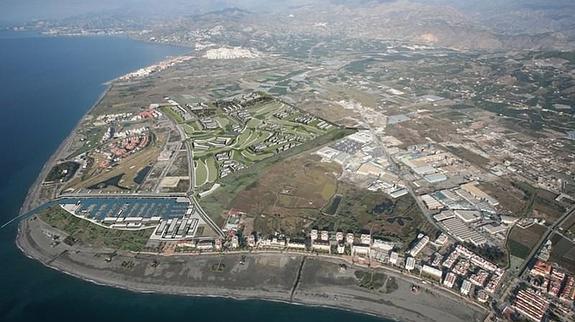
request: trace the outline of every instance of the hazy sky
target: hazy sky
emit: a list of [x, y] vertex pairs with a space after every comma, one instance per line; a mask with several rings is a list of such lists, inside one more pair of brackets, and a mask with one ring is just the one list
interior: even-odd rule
[[[20, 22], [38, 19], [56, 19], [85, 14], [105, 12], [113, 12], [122, 13], [129, 12], [146, 16], [157, 14], [163, 15], [170, 14], [194, 14], [200, 11], [220, 9], [225, 7], [242, 6], [252, 8], [256, 5], [263, 5], [272, 2], [280, 3], [285, 1], [275, 0], [181, 0], [0, 0], [0, 21], [9, 22]], [[301, 0], [289, 0], [284, 2], [295, 3], [300, 2]]]
[[[54, 19], [86, 14], [106, 12], [123, 13], [131, 13], [139, 16], [162, 15], [191, 15], [204, 11], [220, 9], [227, 7], [239, 7], [251, 10], [269, 9], [273, 7], [283, 7], [295, 6], [305, 3], [314, 2], [355, 5], [369, 3], [381, 3], [406, 0], [0, 0], [0, 22], [20, 22], [38, 19]], [[477, 11], [489, 10], [513, 7], [528, 7], [534, 9], [539, 9], [546, 7], [573, 5], [575, 0], [409, 0], [429, 4], [450, 4], [464, 10]]]
[[0, 0], [0, 21], [17, 22], [38, 19], [45, 19], [60, 18], [97, 11], [104, 9], [115, 9], [119, 7], [120, 1], [108, 0], [87, 1], [85, 0]]

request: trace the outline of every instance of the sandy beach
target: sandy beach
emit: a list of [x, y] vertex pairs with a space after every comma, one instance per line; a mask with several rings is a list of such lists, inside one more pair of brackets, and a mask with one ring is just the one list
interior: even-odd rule
[[[365, 313], [406, 322], [417, 321], [482, 321], [487, 312], [476, 305], [465, 304], [463, 300], [445, 294], [431, 285], [423, 285], [416, 295], [411, 290], [411, 286], [418, 281], [393, 272], [381, 271], [387, 278], [387, 283], [393, 281], [396, 286], [389, 292], [384, 289], [372, 290], [360, 287], [355, 275], [357, 271], [365, 271], [365, 268], [347, 265], [342, 269], [343, 260], [303, 254], [267, 253], [227, 254], [223, 255], [165, 256], [116, 252], [112, 250], [98, 249], [76, 244], [72, 246], [61, 243], [54, 245], [52, 236], [57, 235], [61, 238], [67, 236], [62, 232], [56, 230], [33, 216], [20, 222], [17, 243], [18, 247], [29, 257], [39, 261], [47, 266], [65, 273], [94, 283], [131, 290], [137, 292], [150, 292], [191, 296], [213, 296], [240, 299], [258, 299], [308, 305], [331, 307]], [[214, 270], [219, 264], [223, 264], [223, 271]], [[245, 262], [240, 260], [245, 255]]]

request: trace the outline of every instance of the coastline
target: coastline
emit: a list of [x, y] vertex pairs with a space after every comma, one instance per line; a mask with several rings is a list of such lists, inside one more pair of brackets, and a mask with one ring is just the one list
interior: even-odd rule
[[37, 176], [35, 181], [29, 188], [24, 201], [20, 209], [19, 216], [39, 206], [43, 203], [50, 200], [41, 201], [39, 194], [43, 182], [48, 173], [61, 157], [62, 153], [67, 149], [72, 142], [73, 137], [77, 132], [86, 116], [90, 114], [100, 103], [108, 93], [114, 84], [113, 81], [108, 81], [103, 84], [105, 88], [93, 105], [87, 110], [67, 136], [44, 164]]
[[[39, 194], [44, 180], [50, 170], [58, 161], [62, 157], [63, 152], [66, 151], [73, 142], [73, 138], [81, 126], [86, 117], [94, 111], [108, 94], [115, 84], [123, 77], [130, 74], [131, 72], [127, 73], [101, 83], [105, 88], [96, 100], [77, 122], [73, 128], [57, 148], [46, 161], [37, 176], [35, 180], [28, 190], [25, 198], [19, 211], [19, 216], [15, 217], [17, 218], [27, 212], [57, 197], [58, 196], [52, 196], [48, 199], [43, 199]], [[142, 68], [148, 67], [165, 60], [165, 58], [149, 65], [143, 66]], [[190, 48], [183, 46], [172, 46], [184, 49], [190, 49]], [[181, 54], [169, 57], [180, 57], [183, 55]], [[136, 41], [142, 41], [137, 39], [127, 38]], [[146, 42], [153, 45], [155, 43]]]
[[[18, 227], [17, 246], [26, 256], [63, 273], [99, 285], [113, 287], [140, 293], [152, 293], [201, 297], [215, 297], [239, 300], [262, 300], [301, 305], [334, 308], [406, 322], [417, 321], [482, 321], [486, 311], [457, 301], [437, 292], [432, 287], [417, 294], [410, 293], [411, 280], [385, 271], [397, 281], [398, 289], [388, 294], [360, 288], [353, 276], [356, 269], [364, 272], [364, 268], [350, 267], [344, 272], [339, 271], [343, 260], [321, 258], [302, 254], [268, 253], [248, 254], [246, 265], [238, 265], [240, 254], [179, 256], [156, 256], [144, 254], [116, 253], [111, 250], [97, 249], [86, 246], [50, 245], [52, 239], [47, 237], [51, 228], [38, 219], [23, 219]], [[218, 262], [224, 262], [229, 273], [221, 277], [205, 268]], [[128, 262], [133, 263], [134, 269], [126, 271], [123, 265]], [[107, 262], [101, 258], [114, 253], [113, 260]], [[297, 269], [300, 265], [304, 268], [300, 276]], [[157, 267], [152, 267], [152, 262], [160, 262]], [[62, 232], [51, 230], [50, 234], [59, 234]]]
[[[325, 307], [348, 311], [407, 322], [414, 321], [439, 321], [452, 322], [464, 320], [480, 321], [483, 313], [468, 313], [466, 308], [457, 308], [461, 311], [455, 314], [429, 299], [423, 299], [423, 305], [418, 309], [409, 309], [396, 299], [392, 300], [382, 298], [378, 295], [360, 288], [347, 277], [345, 285], [333, 285], [323, 282], [319, 285], [310, 285], [311, 278], [303, 287], [299, 286], [299, 276], [287, 286], [294, 285], [289, 293], [287, 287], [277, 289], [276, 285], [264, 283], [254, 288], [236, 288], [181, 285], [168, 283], [161, 277], [150, 283], [135, 278], [128, 273], [119, 273], [115, 271], [111, 274], [101, 273], [78, 260], [80, 256], [76, 257], [68, 250], [50, 257], [45, 226], [40, 234], [32, 238], [24, 229], [30, 224], [29, 218], [23, 218], [18, 227], [17, 246], [28, 258], [39, 261], [45, 266], [73, 277], [98, 285], [118, 288], [139, 293], [167, 294], [194, 297], [208, 297], [227, 298], [237, 300], [262, 300], [317, 307]], [[105, 88], [96, 101], [77, 122], [73, 129], [44, 164], [35, 181], [30, 188], [20, 209], [21, 215], [50, 200], [40, 195], [43, 181], [52, 167], [62, 158], [85, 119], [104, 99], [119, 78], [104, 82]], [[287, 256], [296, 262], [301, 261], [302, 268], [307, 257], [314, 261], [339, 265], [346, 262], [341, 259], [315, 259], [302, 254], [293, 256], [285, 253], [269, 254], [254, 254], [255, 260]], [[92, 255], [111, 253], [109, 249], [69, 248], [79, 253], [85, 252]], [[191, 262], [200, 256], [175, 256], [174, 260]], [[166, 256], [152, 255], [144, 255], [148, 263], [156, 259], [163, 260]], [[134, 254], [121, 254], [117, 257], [128, 262]], [[34, 241], [44, 233], [46, 240], [39, 244]], [[410, 283], [407, 278], [397, 276], [406, 286]], [[238, 255], [222, 255], [234, 259]], [[217, 257], [217, 255], [204, 255], [204, 257]], [[469, 308], [470, 312], [477, 308]], [[362, 267], [354, 270], [364, 270]], [[285, 271], [282, 266], [280, 271]]]

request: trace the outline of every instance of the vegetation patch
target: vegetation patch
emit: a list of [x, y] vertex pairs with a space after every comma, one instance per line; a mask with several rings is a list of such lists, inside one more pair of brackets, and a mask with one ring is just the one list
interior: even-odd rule
[[513, 183], [513, 186], [520, 190], [525, 194], [527, 202], [521, 213], [521, 216], [526, 217], [536, 217], [545, 219], [553, 222], [560, 217], [566, 210], [565, 206], [555, 200], [557, 195], [549, 191], [531, 186], [530, 184], [518, 181]]
[[327, 189], [335, 193], [337, 186], [337, 176], [341, 170], [338, 165], [319, 162], [318, 157], [308, 155], [293, 158], [278, 163], [266, 170], [257, 181], [248, 186], [234, 197], [230, 204], [230, 208], [236, 208], [255, 218], [255, 225], [259, 231], [270, 232], [276, 231], [295, 232], [321, 215], [321, 210], [328, 202], [332, 195], [326, 196], [322, 192]]
[[386, 293], [391, 293], [398, 289], [399, 285], [398, 287], [397, 281], [395, 277], [389, 277], [387, 280], [385, 287]]
[[196, 159], [198, 160], [194, 160], [195, 166], [195, 177], [194, 175], [195, 181], [195, 186], [199, 186], [203, 185], [206, 181], [208, 177], [208, 168], [204, 161], [201, 159]]
[[393, 199], [383, 193], [370, 191], [345, 182], [339, 182], [337, 192], [342, 198], [335, 216], [326, 215], [321, 217], [313, 225], [333, 231], [337, 230], [358, 232], [363, 231], [370, 231], [374, 237], [396, 240], [413, 239], [420, 230], [432, 236], [437, 235], [437, 230], [424, 217], [414, 199], [408, 194], [397, 199]]
[[324, 212], [329, 215], [335, 215], [343, 198], [341, 195], [335, 195], [331, 200], [328, 206], [326, 207]]
[[76, 162], [68, 161], [66, 162], [60, 163], [54, 166], [50, 171], [47, 176], [45, 180], [47, 182], [53, 182], [57, 181], [61, 182], [65, 182], [71, 179], [79, 168], [80, 164]]
[[525, 230], [517, 226], [512, 229], [509, 235], [507, 242], [507, 248], [511, 256], [513, 256], [525, 259], [529, 254], [531, 250], [537, 243], [546, 230], [546, 227], [539, 225], [535, 224]]
[[564, 237], [558, 234], [554, 234], [551, 238], [553, 245], [552, 250], [550, 256], [550, 261], [556, 263], [571, 272], [575, 272], [575, 243]]
[[471, 163], [481, 168], [485, 168], [490, 164], [490, 160], [484, 157], [465, 148], [461, 147], [453, 147], [449, 146], [451, 147], [447, 147], [447, 150], [458, 157]]
[[470, 243], [465, 243], [465, 247], [472, 250], [475, 253], [485, 258], [501, 267], [507, 267], [507, 257], [504, 251], [500, 249], [500, 248], [496, 246], [488, 245], [478, 247]]
[[[354, 274], [358, 281], [358, 285], [363, 288], [371, 290], [379, 290], [385, 285], [388, 278], [385, 274], [381, 273], [377, 273], [373, 271], [355, 271]], [[388, 293], [386, 289], [387, 294]]]
[[171, 106], [164, 106], [160, 107], [160, 110], [171, 119], [175, 121], [177, 123], [182, 123], [185, 121], [184, 120], [181, 114], [176, 112]]
[[101, 247], [137, 252], [143, 250], [152, 232], [151, 229], [132, 231], [109, 229], [76, 217], [66, 211], [58, 206], [47, 210], [38, 216], [40, 219], [50, 225], [69, 234], [69, 240], [77, 241], [90, 246]]
[[[303, 144], [255, 163], [240, 171], [231, 174], [219, 180], [221, 187], [213, 193], [201, 200], [202, 206], [211, 217], [218, 222], [223, 222], [223, 215], [224, 211], [233, 207], [246, 207], [244, 211], [255, 217], [265, 218], [266, 212], [261, 210], [274, 205], [275, 196], [278, 192], [278, 187], [293, 186], [304, 191], [313, 186], [312, 196], [318, 195], [323, 201], [313, 203], [301, 208], [295, 207], [290, 212], [298, 212], [297, 217], [303, 220], [297, 220], [300, 224], [312, 222], [331, 197], [324, 199], [326, 195], [324, 187], [328, 178], [332, 185], [336, 185], [335, 175], [327, 175], [333, 172], [338, 173], [342, 170], [337, 165], [318, 162], [318, 157], [312, 157], [308, 154], [302, 155], [303, 152], [342, 138], [356, 131], [352, 129], [336, 129]], [[279, 176], [282, 178], [274, 178], [273, 184], [261, 185], [273, 187], [273, 191], [258, 192], [257, 198], [249, 200], [243, 197], [238, 197], [240, 193], [246, 190], [256, 188], [266, 176], [270, 178]], [[315, 181], [306, 176], [314, 173], [311, 168], [320, 169], [321, 175]], [[268, 229], [267, 220], [260, 220], [261, 228]], [[313, 160], [305, 161], [310, 156]], [[273, 211], [272, 216], [279, 213]], [[305, 164], [311, 165], [306, 169]], [[239, 201], [246, 199], [246, 203]], [[290, 221], [296, 218], [291, 216]], [[283, 183], [279, 186], [277, 182]]]

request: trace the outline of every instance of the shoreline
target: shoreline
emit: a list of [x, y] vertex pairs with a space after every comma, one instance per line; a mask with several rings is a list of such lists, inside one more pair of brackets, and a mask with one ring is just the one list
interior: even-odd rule
[[[418, 295], [408, 291], [412, 283], [408, 277], [399, 276], [391, 272], [381, 272], [395, 279], [400, 288], [388, 294], [360, 288], [354, 276], [355, 271], [365, 271], [364, 268], [354, 266], [341, 273], [339, 265], [346, 262], [342, 259], [330, 259], [300, 254], [268, 253], [248, 254], [246, 266], [237, 264], [241, 254], [181, 256], [158, 256], [118, 252], [108, 264], [101, 257], [110, 255], [113, 250], [97, 249], [89, 247], [60, 245], [55, 247], [50, 245], [52, 239], [47, 237], [50, 227], [38, 219], [23, 219], [18, 227], [17, 246], [28, 258], [39, 261], [45, 266], [73, 277], [98, 285], [117, 288], [138, 293], [149, 293], [196, 297], [213, 297], [237, 300], [259, 300], [342, 310], [405, 322], [418, 321], [442, 322], [469, 321], [483, 321], [487, 311], [453, 299], [439, 292], [432, 286], [426, 286], [429, 290], [422, 289]], [[225, 263], [226, 269], [231, 268], [224, 279], [205, 268], [219, 261]], [[124, 271], [119, 263], [135, 262], [133, 271]], [[305, 263], [304, 272], [296, 276], [297, 267]], [[157, 267], [152, 268], [150, 262], [161, 262]], [[56, 230], [49, 232], [55, 234], [62, 233]], [[295, 279], [302, 285], [294, 284]], [[252, 271], [247, 273], [241, 270]]]
[[102, 84], [105, 87], [103, 91], [95, 102], [84, 114], [78, 121], [68, 135], [43, 165], [35, 180], [28, 190], [23, 203], [19, 211], [19, 216], [33, 209], [43, 203], [50, 200], [41, 201], [39, 194], [44, 180], [50, 170], [57, 162], [61, 157], [62, 153], [67, 149], [72, 142], [74, 136], [82, 124], [82, 122], [101, 102], [111, 89], [113, 85], [113, 82], [109, 81]]
[[[81, 126], [84, 119], [93, 112], [111, 90], [115, 83], [119, 81], [121, 77], [127, 75], [132, 72], [127, 73], [106, 81], [101, 84], [105, 88], [95, 101], [77, 122], [67, 136], [45, 162], [39, 172], [35, 180], [27, 191], [26, 196], [19, 210], [19, 216], [54, 198], [54, 196], [47, 200], [42, 200], [39, 195], [44, 179], [50, 170], [62, 156], [62, 154], [69, 146], [72, 142], [75, 135]], [[161, 46], [166, 45], [188, 51], [193, 51], [193, 48], [168, 44], [159, 44], [129, 37], [124, 38], [148, 44]], [[46, 35], [40, 32], [38, 34], [42, 37], [90, 37], [90, 35], [68, 36], [62, 36]], [[166, 59], [164, 56], [161, 60], [139, 68], [151, 66]], [[119, 37], [112, 35], [94, 35], [94, 37]], [[179, 54], [171, 57], [179, 57], [184, 54]]]
[[226, 299], [238, 301], [255, 301], [272, 302], [293, 305], [324, 308], [332, 309], [372, 316], [378, 318], [384, 318], [389, 320], [398, 321], [390, 317], [385, 317], [372, 313], [338, 306], [313, 304], [301, 302], [296, 302], [285, 300], [262, 297], [254, 297], [235, 295], [211, 294], [180, 293], [176, 292], [171, 293], [154, 290], [147, 290], [127, 287], [121, 284], [107, 283], [84, 277], [80, 274], [75, 273], [51, 265], [32, 256], [25, 252], [19, 243], [16, 243], [19, 250], [28, 258], [39, 262], [46, 267], [69, 276], [98, 286], [107, 287], [111, 287], [138, 294], [152, 294], [159, 295], [180, 296], [196, 298], [209, 298]]
[[[118, 267], [105, 268], [100, 271], [94, 267], [102, 267], [101, 258], [99, 263], [84, 262], [80, 261], [85, 252], [91, 255], [105, 254], [109, 250], [70, 247], [61, 253], [51, 256], [47, 230], [36, 231], [36, 236], [23, 230], [33, 221], [29, 218], [23, 218], [18, 225], [17, 247], [26, 257], [40, 262], [45, 266], [65, 274], [97, 285], [117, 288], [137, 293], [148, 293], [195, 297], [208, 297], [232, 299], [237, 301], [248, 300], [268, 301], [313, 307], [321, 307], [346, 311], [407, 322], [415, 321], [446, 322], [466, 320], [471, 321], [481, 321], [478, 317], [485, 314], [468, 303], [464, 303], [462, 308], [451, 307], [458, 313], [453, 313], [425, 294], [410, 296], [419, 297], [424, 306], [418, 310], [407, 306], [396, 298], [390, 300], [358, 287], [349, 273], [345, 274], [345, 284], [315, 283], [310, 279], [305, 282], [303, 287], [299, 285], [301, 267], [310, 262], [312, 267], [316, 266], [349, 264], [345, 259], [339, 258], [313, 257], [308, 254], [291, 254], [285, 253], [271, 254], [259, 253], [250, 255], [257, 265], [268, 268], [268, 264], [257, 264], [260, 259], [265, 261], [271, 258], [274, 262], [279, 257], [289, 257], [290, 264], [301, 261], [301, 266], [295, 281], [286, 284], [290, 287], [257, 281], [252, 286], [243, 288], [200, 286], [172, 284], [169, 276], [160, 276], [149, 283], [145, 282], [147, 275], [142, 275], [118, 272]], [[84, 121], [101, 103], [119, 78], [102, 83], [105, 88], [98, 98], [79, 120], [67, 136], [44, 164], [34, 182], [28, 191], [20, 210], [20, 215], [55, 197], [46, 198], [41, 196], [43, 182], [49, 171], [62, 158], [73, 142], [74, 137]], [[181, 255], [174, 255], [174, 261], [167, 260], [164, 255], [128, 254], [113, 255], [115, 263], [119, 260], [129, 261], [142, 255], [145, 259], [138, 258], [142, 263], [142, 269], [148, 269], [150, 260], [165, 260], [173, 266], [177, 261], [187, 261], [184, 265], [197, 265], [192, 262], [199, 258], [208, 262], [219, 254], [189, 256], [184, 260]], [[401, 281], [403, 295], [410, 299], [409, 293], [405, 293], [406, 286], [416, 278], [385, 271]], [[293, 271], [271, 265], [279, 272], [287, 277], [285, 281], [293, 280]], [[432, 291], [434, 297], [439, 295], [440, 301], [460, 303], [444, 293]], [[226, 260], [237, 259], [238, 254], [225, 254]], [[367, 270], [352, 265], [353, 272]], [[44, 233], [44, 243], [37, 243]], [[316, 277], [312, 271], [309, 276]]]

